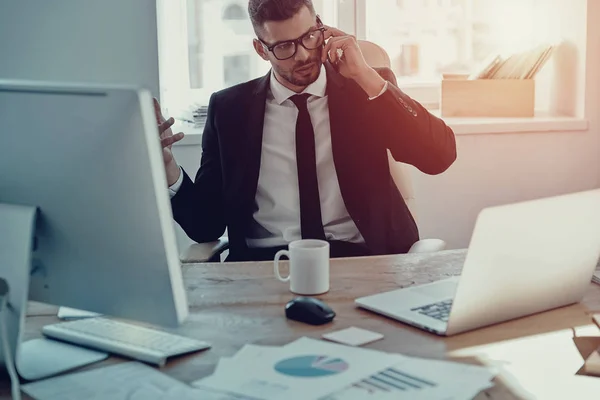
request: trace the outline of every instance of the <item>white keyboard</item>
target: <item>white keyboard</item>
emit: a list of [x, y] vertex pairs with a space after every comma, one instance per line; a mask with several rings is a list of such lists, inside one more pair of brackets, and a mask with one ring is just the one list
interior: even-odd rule
[[127, 357], [160, 366], [164, 365], [168, 357], [206, 349], [210, 347], [209, 343], [163, 332], [158, 330], [100, 317], [96, 317], [54, 324], [43, 326], [42, 333], [46, 336], [79, 345]]

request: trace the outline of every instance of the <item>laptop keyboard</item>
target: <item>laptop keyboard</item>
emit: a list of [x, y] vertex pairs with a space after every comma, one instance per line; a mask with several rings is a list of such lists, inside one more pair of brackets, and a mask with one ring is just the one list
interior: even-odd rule
[[430, 317], [444, 322], [448, 322], [450, 312], [452, 305], [453, 300], [451, 299], [413, 308], [411, 310]]

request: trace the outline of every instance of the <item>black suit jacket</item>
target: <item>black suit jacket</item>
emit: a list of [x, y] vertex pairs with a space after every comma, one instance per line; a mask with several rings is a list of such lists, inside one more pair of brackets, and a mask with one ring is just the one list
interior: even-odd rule
[[[387, 148], [397, 161], [412, 164], [426, 174], [438, 174], [446, 170], [456, 159], [455, 137], [451, 129], [396, 87], [394, 74], [388, 69], [377, 70], [389, 83], [388, 89], [382, 96], [370, 101], [364, 91], [352, 80], [345, 79], [326, 62], [328, 99], [333, 157], [342, 196], [348, 212], [362, 234], [371, 253], [375, 255], [405, 253], [419, 238], [417, 226], [390, 174]], [[256, 208], [255, 197], [259, 173], [265, 109], [270, 77], [270, 73], [263, 77], [217, 92], [211, 96], [202, 142], [203, 150], [200, 167], [193, 183], [187, 173], [178, 192], [171, 200], [175, 219], [191, 239], [200, 242], [213, 241], [220, 237], [227, 226], [230, 246], [230, 260], [244, 260], [248, 250], [245, 240]]]

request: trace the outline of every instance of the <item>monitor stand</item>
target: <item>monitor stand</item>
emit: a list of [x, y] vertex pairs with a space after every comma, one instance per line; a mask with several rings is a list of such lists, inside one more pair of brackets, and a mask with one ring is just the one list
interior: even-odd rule
[[[0, 310], [0, 360], [0, 366], [8, 366], [12, 362], [17, 373], [26, 380], [36, 380], [60, 373], [105, 359], [107, 354], [53, 340], [41, 338], [22, 342], [29, 293], [30, 277], [32, 270], [32, 251], [34, 251], [34, 237], [38, 210], [34, 207], [5, 204], [0, 203], [0, 278], [8, 289], [6, 307]], [[8, 346], [8, 355], [2, 351], [5, 341]]]

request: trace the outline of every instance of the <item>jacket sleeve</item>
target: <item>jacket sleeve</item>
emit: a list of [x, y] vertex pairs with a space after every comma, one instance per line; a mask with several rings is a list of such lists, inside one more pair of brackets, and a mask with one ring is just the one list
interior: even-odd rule
[[214, 93], [210, 99], [207, 116], [207, 121], [203, 132], [202, 143], [202, 154], [200, 167], [193, 182], [184, 170], [184, 181], [171, 201], [174, 218], [190, 238], [199, 243], [217, 240], [225, 231], [224, 205], [222, 187], [222, 176], [218, 134], [215, 122], [215, 115], [217, 111], [215, 96]]
[[454, 132], [441, 119], [434, 116], [416, 101], [412, 99], [398, 88], [395, 76], [389, 68], [376, 68], [377, 72], [388, 82], [388, 89], [380, 96], [372, 100], [368, 101], [369, 121], [375, 128], [374, 133], [380, 136], [383, 143], [390, 151], [395, 160], [413, 165], [423, 172], [429, 174], [438, 174], [444, 172], [455, 160], [457, 155]]

